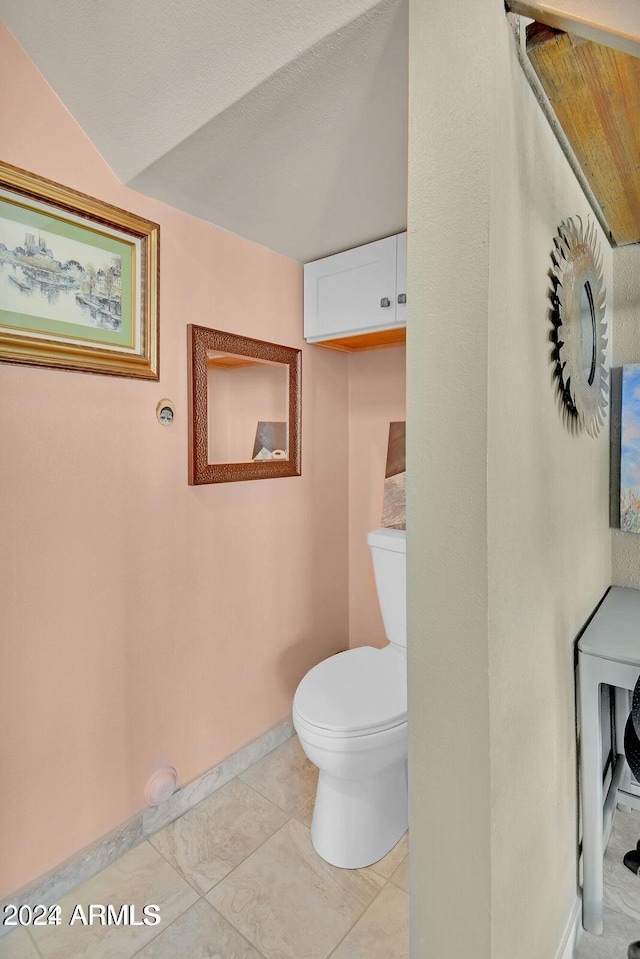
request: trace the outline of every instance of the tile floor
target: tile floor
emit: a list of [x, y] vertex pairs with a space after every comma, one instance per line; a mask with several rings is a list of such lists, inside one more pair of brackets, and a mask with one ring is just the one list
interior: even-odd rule
[[604, 866], [605, 893], [604, 900], [604, 933], [600, 936], [594, 936], [582, 931], [578, 941], [575, 959], [626, 959], [629, 942], [640, 940], [640, 878], [633, 875], [622, 863], [624, 854], [635, 847], [640, 837], [640, 813], [617, 810], [613, 828], [605, 855]]
[[[62, 925], [23, 928], [0, 940], [0, 959], [155, 959], [329, 959], [409, 959], [408, 930], [408, 841], [406, 835], [385, 859], [363, 870], [342, 870], [328, 865], [314, 852], [309, 834], [317, 774], [294, 737], [181, 817], [60, 900]], [[162, 920], [158, 926], [111, 926], [68, 924], [74, 904], [135, 904], [139, 916], [144, 904], [158, 904]], [[600, 953], [584, 953], [590, 958]]]

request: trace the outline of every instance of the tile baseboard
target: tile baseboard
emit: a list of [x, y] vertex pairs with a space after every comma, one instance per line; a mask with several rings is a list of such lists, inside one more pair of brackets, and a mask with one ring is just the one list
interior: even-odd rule
[[[294, 732], [291, 718], [286, 718], [263, 734], [247, 744], [196, 779], [177, 790], [172, 797], [160, 806], [147, 808], [65, 861], [53, 870], [0, 901], [0, 915], [4, 915], [4, 908], [8, 903], [35, 905], [39, 904], [52, 905], [74, 888], [92, 877], [144, 840], [181, 816], [290, 738]], [[12, 927], [0, 926], [0, 938], [10, 933]]]

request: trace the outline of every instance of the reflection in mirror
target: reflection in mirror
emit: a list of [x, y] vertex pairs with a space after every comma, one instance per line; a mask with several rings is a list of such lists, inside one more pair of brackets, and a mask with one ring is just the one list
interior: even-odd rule
[[194, 485], [301, 476], [301, 350], [286, 346], [196, 325], [189, 324], [187, 330], [189, 405], [189, 484]]
[[596, 370], [596, 343], [597, 337], [596, 320], [593, 297], [590, 283], [587, 281], [582, 288], [580, 300], [580, 319], [582, 354], [582, 367], [589, 386], [593, 384]]
[[289, 364], [280, 363], [222, 352], [209, 350], [207, 354], [208, 428], [208, 462], [212, 464], [278, 460], [288, 460], [288, 422]]

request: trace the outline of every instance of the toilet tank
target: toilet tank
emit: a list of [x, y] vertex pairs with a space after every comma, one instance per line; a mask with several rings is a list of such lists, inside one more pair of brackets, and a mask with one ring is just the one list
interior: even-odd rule
[[406, 647], [406, 534], [404, 530], [390, 529], [378, 529], [368, 533], [367, 540], [371, 550], [378, 596], [386, 635], [390, 642], [397, 646]]

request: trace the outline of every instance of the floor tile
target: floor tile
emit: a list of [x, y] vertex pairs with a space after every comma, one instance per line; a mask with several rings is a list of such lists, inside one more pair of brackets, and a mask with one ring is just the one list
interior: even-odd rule
[[400, 864], [406, 857], [409, 851], [408, 840], [408, 831], [390, 852], [384, 858], [373, 864], [370, 868], [386, 879], [390, 878]]
[[640, 922], [628, 916], [605, 907], [604, 916], [604, 931], [602, 935], [596, 936], [583, 931], [579, 936], [575, 959], [626, 959], [629, 942], [640, 940]]
[[287, 821], [287, 814], [244, 783], [236, 779], [220, 789], [189, 812], [148, 840], [164, 857], [201, 895], [207, 892]]
[[390, 881], [401, 888], [407, 893], [409, 893], [409, 857], [407, 856], [396, 870], [391, 877]]
[[251, 945], [204, 900], [200, 900], [184, 913], [162, 933], [136, 955], [135, 959], [262, 959]]
[[20, 928], [0, 939], [0, 959], [39, 959], [37, 951], [26, 929], [27, 928]]
[[[44, 959], [129, 959], [139, 949], [162, 931], [197, 899], [197, 894], [148, 842], [144, 842], [75, 890], [59, 900], [62, 910], [62, 925], [34, 928], [33, 935]], [[75, 903], [86, 908], [90, 904], [114, 905], [116, 909], [125, 904], [136, 905], [136, 919], [141, 919], [142, 906], [153, 903], [160, 908], [161, 923], [151, 926], [83, 925], [79, 922], [69, 925]]]
[[312, 847], [309, 829], [293, 818], [232, 873], [213, 888], [206, 898], [268, 959], [325, 959], [345, 935], [373, 899], [383, 884], [383, 878], [368, 870], [344, 870], [329, 865], [320, 858]]
[[315, 801], [315, 791], [314, 796], [308, 800], [300, 810], [296, 813], [295, 818], [308, 827], [311, 828]]
[[613, 828], [604, 859], [605, 906], [633, 917], [640, 921], [640, 879], [624, 866], [623, 859], [625, 853], [635, 848], [640, 836], [640, 814], [633, 812], [623, 812], [619, 810], [615, 816]]
[[240, 779], [287, 812], [292, 816], [296, 816], [309, 807], [315, 796], [318, 773], [317, 768], [306, 758], [298, 739], [295, 735], [241, 775]]
[[391, 884], [387, 884], [361, 918], [332, 955], [332, 959], [409, 959], [409, 898], [406, 892]]

